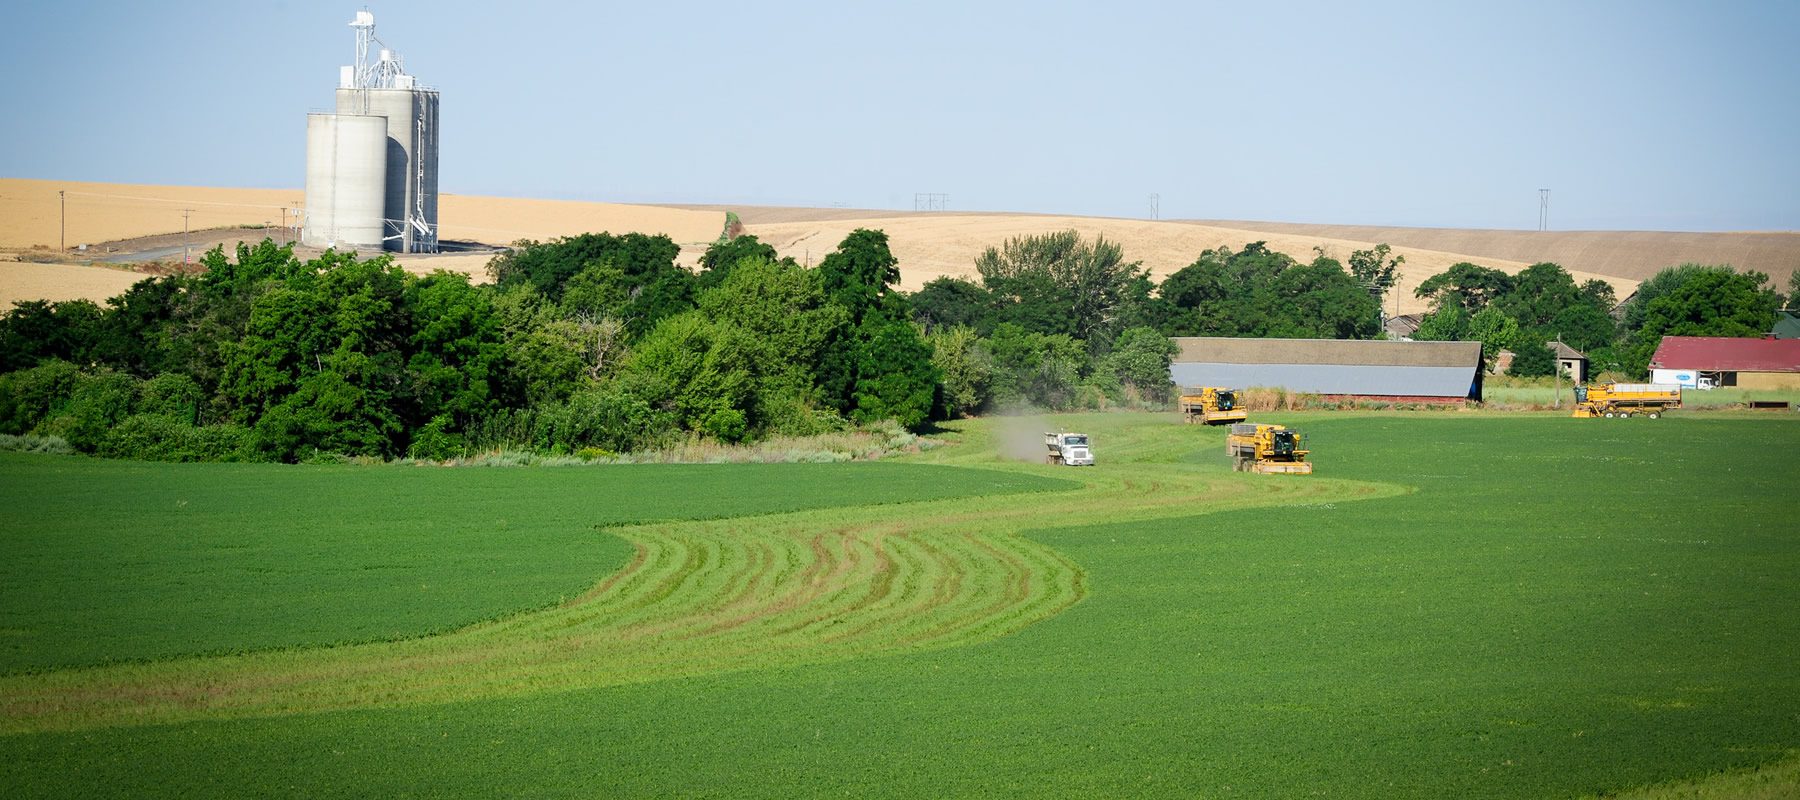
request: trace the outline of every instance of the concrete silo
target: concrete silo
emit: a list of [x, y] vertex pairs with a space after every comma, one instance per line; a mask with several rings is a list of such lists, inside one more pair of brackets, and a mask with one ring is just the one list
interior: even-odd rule
[[439, 94], [434, 90], [411, 87], [411, 76], [402, 76], [399, 82], [408, 88], [338, 88], [335, 106], [339, 115], [365, 115], [387, 119], [388, 154], [384, 213], [387, 224], [384, 234], [390, 249], [405, 252], [435, 252], [437, 248], [437, 175]]
[[[362, 10], [350, 24], [356, 34], [356, 64], [341, 67], [334, 114], [311, 114], [308, 122], [307, 221], [302, 243], [322, 247], [343, 224], [335, 208], [343, 203], [338, 194], [348, 189], [360, 202], [366, 199], [366, 186], [359, 181], [347, 188], [348, 179], [338, 174], [342, 161], [313, 140], [313, 130], [330, 131], [334, 142], [353, 128], [355, 137], [365, 136], [369, 122], [348, 123], [344, 120], [381, 120], [383, 157], [377, 189], [378, 233], [374, 241], [385, 249], [402, 252], [436, 252], [438, 248], [438, 91], [418, 85], [414, 76], [405, 73], [400, 56], [382, 46], [371, 60], [371, 46], [382, 44], [374, 35], [374, 15]], [[360, 175], [366, 164], [360, 161], [352, 168]], [[315, 185], [319, 186], [320, 203], [315, 204]], [[357, 138], [358, 153], [366, 142]]]
[[389, 152], [387, 121], [384, 117], [314, 113], [307, 116], [307, 173], [305, 187], [306, 219], [300, 242], [305, 246], [370, 251], [383, 249], [384, 211]]

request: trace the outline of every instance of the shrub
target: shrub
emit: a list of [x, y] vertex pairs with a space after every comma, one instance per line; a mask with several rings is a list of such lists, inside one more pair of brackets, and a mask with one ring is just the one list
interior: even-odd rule
[[0, 450], [61, 455], [74, 454], [74, 450], [65, 439], [54, 436], [0, 434]]
[[74, 391], [79, 373], [76, 365], [60, 360], [46, 360], [32, 368], [0, 375], [0, 433], [15, 434], [26, 434], [66, 404]]
[[449, 415], [440, 414], [414, 432], [408, 453], [411, 458], [439, 461], [447, 460], [458, 456], [467, 451], [467, 440], [460, 434], [448, 432], [453, 423]]
[[108, 430], [96, 449], [98, 455], [111, 458], [172, 462], [221, 461], [240, 461], [249, 459], [249, 430], [235, 425], [193, 426], [180, 419], [162, 414], [134, 414]]

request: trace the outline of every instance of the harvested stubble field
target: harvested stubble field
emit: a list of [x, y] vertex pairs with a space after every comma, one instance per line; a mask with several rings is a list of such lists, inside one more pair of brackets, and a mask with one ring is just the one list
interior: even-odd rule
[[[1014, 237], [1072, 229], [1120, 243], [1129, 259], [1141, 260], [1157, 280], [1193, 262], [1203, 250], [1260, 241], [1303, 262], [1313, 259], [1316, 248], [1337, 259], [1384, 241], [1405, 257], [1390, 313], [1416, 313], [1426, 308], [1411, 292], [1420, 282], [1462, 260], [1512, 272], [1544, 259], [1562, 264], [1580, 282], [1594, 277], [1610, 282], [1621, 299], [1657, 270], [1684, 262], [1729, 263], [1770, 273], [1779, 286], [1800, 260], [1800, 232], [1706, 233], [1497, 231], [1310, 225], [1285, 223], [1161, 221], [1008, 213], [907, 212], [880, 210], [638, 205], [444, 194], [439, 214], [443, 238], [502, 244], [525, 238], [542, 240], [592, 231], [664, 233], [683, 246], [680, 262], [692, 266], [722, 228], [726, 209], [738, 211], [750, 232], [794, 259], [815, 264], [856, 227], [886, 230], [899, 263], [902, 289], [913, 290], [940, 276], [974, 277], [974, 260], [984, 249]], [[193, 230], [290, 222], [303, 193], [297, 190], [227, 189], [0, 179], [0, 252], [57, 246], [62, 237], [63, 210], [56, 191], [68, 191], [67, 236], [70, 246], [182, 231], [182, 209], [188, 209]], [[399, 256], [401, 266], [416, 273], [443, 269], [485, 279], [486, 255]], [[59, 268], [65, 284], [51, 300], [76, 295], [99, 301], [116, 293], [107, 279], [87, 274], [102, 268], [66, 265]], [[0, 296], [32, 300], [33, 288], [14, 284], [23, 274], [0, 269]]]
[[[1712, 415], [1603, 425], [1551, 415], [1281, 414], [1310, 435], [1320, 473], [1308, 479], [1232, 474], [1217, 431], [1182, 425], [1171, 415], [1119, 414], [955, 425], [957, 444], [913, 456], [901, 487], [866, 465], [810, 465], [756, 476], [740, 466], [460, 470], [382, 467], [273, 468], [241, 482], [267, 487], [233, 505], [229, 481], [208, 499], [218, 520], [198, 545], [223, 573], [234, 563], [282, 565], [284, 577], [196, 592], [201, 574], [158, 583], [178, 566], [146, 558], [131, 521], [167, 517], [176, 497], [243, 467], [119, 465], [65, 458], [10, 456], [0, 466], [19, 475], [65, 470], [19, 492], [42, 523], [7, 536], [42, 553], [18, 569], [41, 586], [33, 613], [5, 623], [10, 633], [43, 620], [121, 642], [177, 643], [194, 611], [149, 636], [121, 631], [109, 607], [170, 597], [214, 605], [214, 638], [255, 652], [56, 670], [73, 644], [37, 647], [0, 680], [0, 779], [18, 795], [175, 794], [653, 796], [1168, 796], [1549, 797], [1608, 792], [1722, 770], [1791, 762], [1800, 743], [1800, 536], [1792, 527], [1800, 428], [1790, 420]], [[386, 558], [383, 546], [485, 598], [399, 623], [398, 640], [273, 650], [255, 618], [230, 612]], [[407, 599], [412, 579], [335, 584], [310, 642], [364, 640], [382, 606]], [[1027, 442], [1048, 425], [1093, 433], [1102, 465], [1073, 471], [1002, 460], [1013, 427]], [[433, 565], [510, 548], [484, 505], [508, 501], [509, 528], [536, 530], [520, 557]], [[280, 497], [377, 521], [347, 537], [270, 499]], [[599, 571], [583, 580], [526, 587], [517, 579], [565, 558]], [[460, 615], [493, 620], [426, 637]]]

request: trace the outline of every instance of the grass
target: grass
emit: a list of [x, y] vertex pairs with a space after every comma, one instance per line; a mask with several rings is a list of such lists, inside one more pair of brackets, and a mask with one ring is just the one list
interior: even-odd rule
[[206, 464], [167, 465], [0, 453], [0, 636], [0, 674], [195, 655], [417, 637], [571, 599], [628, 562], [634, 549], [607, 529], [654, 520], [707, 518], [1056, 488], [1063, 484], [1023, 476], [892, 464], [824, 465], [657, 465], [565, 470], [514, 470]]
[[[1557, 391], [1549, 379], [1524, 379], [1508, 378], [1503, 381], [1488, 384], [1483, 391], [1484, 402], [1491, 407], [1500, 408], [1551, 409], [1558, 399]], [[1710, 410], [1746, 407], [1750, 401], [1787, 401], [1794, 407], [1800, 407], [1800, 390], [1765, 389], [1758, 390], [1728, 387], [1709, 390], [1685, 389], [1682, 398], [1684, 410]], [[1562, 386], [1560, 407], [1566, 410], [1573, 408], [1573, 385], [1565, 379]]]
[[[1320, 473], [1307, 479], [1230, 473], [1219, 431], [1177, 424], [1174, 415], [1109, 415], [968, 424], [915, 460], [1081, 480], [1079, 491], [805, 511], [752, 518], [618, 528], [643, 561], [572, 604], [424, 640], [225, 659], [194, 659], [0, 679], [8, 736], [0, 737], [0, 781], [20, 794], [160, 794], [658, 796], [1171, 796], [1546, 797], [1596, 794], [1787, 761], [1800, 741], [1800, 548], [1792, 525], [1800, 428], [1787, 419], [1686, 417], [1606, 426], [1546, 415], [1279, 414], [1308, 434]], [[1003, 462], [994, 453], [1028, 447], [1049, 425], [1092, 433], [1101, 466], [1082, 471]], [[1737, 775], [1793, 788], [1779, 768], [1705, 780], [1722, 797]], [[148, 706], [108, 706], [122, 689]], [[320, 691], [286, 692], [296, 679]]]

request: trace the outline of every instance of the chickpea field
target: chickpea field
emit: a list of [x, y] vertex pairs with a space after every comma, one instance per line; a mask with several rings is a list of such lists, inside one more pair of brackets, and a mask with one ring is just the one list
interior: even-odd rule
[[[1679, 414], [1660, 420], [1573, 420], [1561, 415], [1466, 413], [1270, 413], [1306, 435], [1317, 473], [1307, 477], [1234, 474], [1219, 430], [1180, 424], [1173, 414], [1116, 414], [952, 422], [941, 447], [879, 463], [492, 468], [152, 464], [0, 453], [0, 781], [12, 796], [804, 796], [1607, 797], [1738, 770], [1792, 776], [1800, 739], [1800, 430], [1791, 415]], [[1005, 456], [1050, 428], [1090, 433], [1099, 465], [1063, 469]]]

